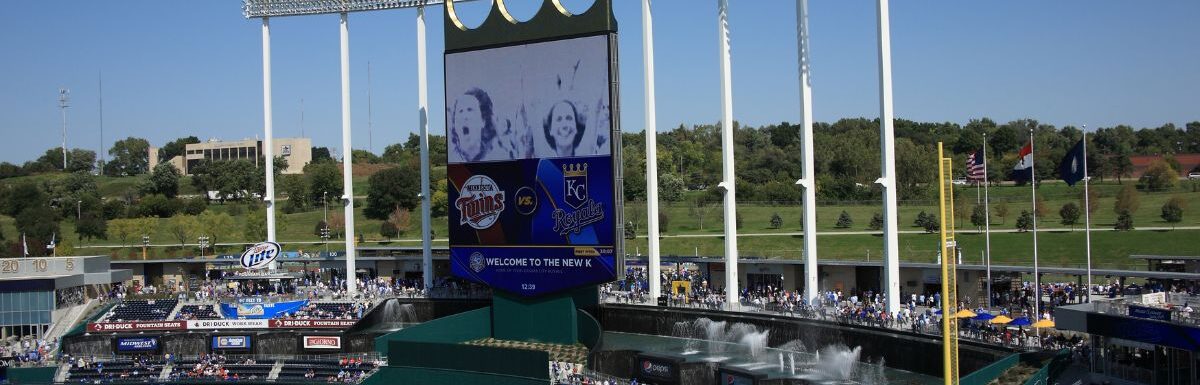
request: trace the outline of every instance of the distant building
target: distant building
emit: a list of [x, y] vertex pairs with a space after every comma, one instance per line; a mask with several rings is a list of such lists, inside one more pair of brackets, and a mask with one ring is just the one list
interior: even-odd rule
[[[1159, 160], [1165, 159], [1163, 155], [1136, 155], [1130, 157], [1130, 161], [1133, 167], [1132, 173], [1132, 177], [1139, 178], [1146, 172], [1151, 165]], [[1179, 173], [1181, 177], [1186, 177], [1189, 172], [1200, 169], [1200, 154], [1174, 154], [1175, 161], [1179, 163]]]
[[[212, 139], [206, 142], [186, 145], [184, 154], [166, 161], [186, 175], [191, 175], [194, 168], [206, 161], [233, 160], [243, 159], [252, 161], [256, 166], [261, 166], [263, 159], [263, 141], [256, 139], [248, 139], [233, 141], [223, 141]], [[305, 166], [312, 161], [311, 142], [310, 138], [276, 138], [273, 143], [275, 147], [274, 156], [282, 157], [287, 161], [288, 167], [281, 173], [288, 174], [300, 174]], [[157, 164], [157, 156], [151, 156], [151, 169]], [[152, 149], [150, 154], [156, 154], [158, 149]]]

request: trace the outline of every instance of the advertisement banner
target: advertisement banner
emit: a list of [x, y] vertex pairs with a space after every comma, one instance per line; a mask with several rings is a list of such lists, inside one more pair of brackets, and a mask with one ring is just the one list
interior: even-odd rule
[[337, 336], [302, 336], [303, 346], [304, 349], [341, 349], [341, 338]]
[[90, 332], [108, 332], [131, 331], [175, 330], [180, 330], [186, 328], [186, 323], [183, 321], [149, 321], [145, 322], [111, 322], [89, 323], [86, 329]]
[[610, 281], [616, 278], [615, 257], [618, 238], [620, 187], [616, 182], [618, 151], [611, 137], [615, 125], [611, 118], [613, 85], [611, 71], [614, 34], [590, 36], [445, 54], [448, 151], [449, 237], [452, 271], [456, 276], [529, 297]]
[[248, 320], [191, 320], [187, 321], [187, 329], [257, 329], [269, 327], [269, 320], [250, 319]]
[[243, 336], [212, 336], [212, 349], [250, 349], [250, 336], [241, 335]]
[[353, 326], [359, 320], [319, 319], [279, 319], [277, 320], [270, 320], [269, 324], [271, 328], [311, 328], [315, 329], [326, 328], [344, 329]]
[[243, 302], [239, 300], [238, 304], [221, 303], [221, 312], [226, 315], [236, 316], [237, 318], [260, 319], [265, 319], [276, 318], [282, 315], [294, 313], [308, 304], [308, 300], [300, 300], [272, 303], [263, 302], [259, 297], [257, 302], [252, 297], [249, 302]]
[[640, 353], [637, 357], [637, 369], [635, 377], [646, 382], [676, 384], [680, 381], [679, 365], [680, 361], [675, 358], [654, 356]]
[[1129, 316], [1133, 317], [1165, 321], [1171, 321], [1171, 311], [1167, 309], [1162, 309], [1130, 305], [1128, 310]]
[[132, 352], [155, 351], [158, 349], [158, 342], [157, 338], [149, 337], [140, 337], [136, 338], [117, 338], [117, 351], [122, 352]]

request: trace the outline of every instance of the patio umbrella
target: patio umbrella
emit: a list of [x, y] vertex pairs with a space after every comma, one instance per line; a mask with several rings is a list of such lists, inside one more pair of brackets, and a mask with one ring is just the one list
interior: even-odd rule
[[988, 321], [997, 318], [996, 316], [989, 313], [978, 313], [974, 318], [974, 320], [983, 321]]
[[976, 316], [977, 314], [967, 309], [963, 309], [955, 313], [955, 318], [972, 318]]
[[1036, 328], [1053, 328], [1055, 327], [1055, 323], [1051, 320], [1047, 319], [1043, 319], [1033, 324], [1032, 326]]
[[1021, 317], [1013, 320], [1007, 325], [1012, 326], [1028, 326], [1032, 324], [1032, 322], [1026, 317]]
[[1007, 324], [1013, 321], [1011, 318], [1003, 315], [1000, 315], [995, 317], [989, 321], [992, 324]]

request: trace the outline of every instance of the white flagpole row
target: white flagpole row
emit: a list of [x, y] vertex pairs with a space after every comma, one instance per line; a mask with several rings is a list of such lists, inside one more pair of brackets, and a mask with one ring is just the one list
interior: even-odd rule
[[983, 137], [984, 139], [982, 152], [983, 156], [983, 163], [984, 177], [983, 181], [985, 218], [985, 251], [987, 303], [989, 307], [993, 305], [992, 298], [993, 295], [992, 286], [990, 244], [990, 207], [988, 191], [988, 167], [989, 159], [986, 151], [988, 146], [986, 132]]
[[1090, 209], [1089, 173], [1087, 163], [1087, 136], [1086, 125], [1083, 125], [1083, 137], [1082, 142], [1083, 154], [1084, 186], [1084, 201], [1085, 223], [1086, 254], [1087, 286], [1085, 289], [1085, 293], [1088, 303], [1091, 299], [1092, 275], [1091, 250]]
[[808, 0], [797, 0], [798, 61], [799, 59], [801, 112], [803, 167], [802, 179], [796, 182], [803, 187], [803, 222], [804, 236], [803, 241], [805, 277], [803, 285], [805, 290], [804, 298], [811, 306], [819, 299], [818, 275], [817, 236], [816, 224], [815, 171], [812, 103], [810, 71], [811, 67], [808, 38]]
[[1040, 318], [1040, 299], [1041, 299], [1039, 270], [1038, 265], [1038, 258], [1037, 225], [1038, 221], [1037, 214], [1036, 185], [1036, 179], [1034, 135], [1034, 129], [1030, 128], [1030, 161], [1030, 168], [1031, 198], [1032, 212], [1033, 246], [1034, 304], [1034, 322]]

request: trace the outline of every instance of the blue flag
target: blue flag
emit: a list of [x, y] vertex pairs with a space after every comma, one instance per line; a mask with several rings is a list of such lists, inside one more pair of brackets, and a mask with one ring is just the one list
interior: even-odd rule
[[1086, 173], [1085, 166], [1085, 154], [1083, 148], [1083, 140], [1080, 140], [1066, 155], [1060, 163], [1059, 170], [1059, 174], [1061, 179], [1071, 186], [1083, 179]]

